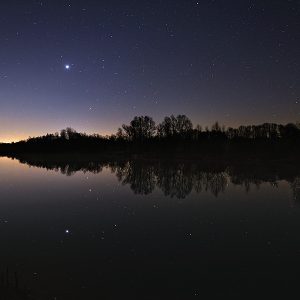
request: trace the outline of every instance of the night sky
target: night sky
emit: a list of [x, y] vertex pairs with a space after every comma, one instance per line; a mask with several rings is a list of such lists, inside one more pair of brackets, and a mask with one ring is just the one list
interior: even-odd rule
[[122, 123], [127, 123], [136, 115], [151, 115], [157, 123], [166, 115], [184, 113], [191, 118], [194, 124], [210, 125], [216, 120], [227, 126], [268, 122], [286, 123], [300, 121], [300, 1], [284, 0], [229, 0], [201, 1], [183, 0], [79, 1], [38, 1], [0, 1], [0, 141], [11, 141], [56, 131], [69, 126], [86, 133], [113, 134]]

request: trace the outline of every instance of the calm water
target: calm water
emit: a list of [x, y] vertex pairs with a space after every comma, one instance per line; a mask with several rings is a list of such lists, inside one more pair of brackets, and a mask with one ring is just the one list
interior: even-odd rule
[[194, 163], [122, 162], [103, 163], [97, 162], [73, 163], [33, 161], [29, 162], [0, 158], [0, 186], [1, 196], [0, 207], [1, 271], [17, 272], [20, 286], [25, 285], [30, 288], [35, 299], [194, 299], [207, 296], [279, 294], [289, 295], [298, 290], [300, 270], [300, 181], [296, 174], [278, 170], [268, 169], [256, 173], [246, 169], [240, 170], [224, 168], [203, 168]]

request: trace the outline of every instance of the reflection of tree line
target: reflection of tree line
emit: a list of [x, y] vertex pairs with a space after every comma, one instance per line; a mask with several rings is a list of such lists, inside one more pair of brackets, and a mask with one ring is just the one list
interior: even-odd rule
[[47, 156], [47, 158], [43, 157], [35, 156], [29, 156], [23, 157], [16, 157], [21, 163], [37, 167], [44, 168], [48, 170], [53, 170], [61, 173], [68, 176], [72, 176], [77, 172], [84, 172], [98, 173], [102, 172], [103, 166], [105, 165], [101, 159], [101, 161], [97, 160], [83, 160], [78, 157], [71, 159], [64, 157]]
[[79, 171], [84, 172], [100, 173], [104, 167], [109, 167], [122, 184], [130, 186], [134, 193], [146, 195], [151, 193], [157, 188], [161, 190], [165, 195], [178, 198], [184, 198], [194, 191], [195, 193], [209, 192], [216, 196], [224, 192], [230, 183], [244, 187], [247, 193], [253, 185], [257, 187], [264, 183], [269, 183], [276, 188], [279, 180], [285, 180], [289, 182], [294, 196], [294, 200], [300, 202], [300, 178], [297, 168], [291, 168], [291, 166], [270, 166], [266, 167], [258, 165], [235, 166], [231, 164], [224, 164], [213, 166], [195, 162], [133, 160], [126, 161], [97, 159], [88, 159], [84, 160], [76, 158], [71, 159], [70, 157], [61, 158], [55, 157], [35, 157], [25, 156], [18, 158], [21, 163], [25, 163], [29, 165], [59, 171], [63, 174], [70, 176]]
[[163, 191], [166, 196], [181, 198], [184, 198], [194, 190], [198, 193], [205, 191], [211, 191], [216, 197], [220, 192], [224, 192], [229, 180], [228, 174], [225, 172], [210, 172], [197, 169], [190, 164], [182, 163], [165, 165], [157, 164], [147, 164], [136, 161], [132, 161], [121, 167], [116, 168], [115, 172], [119, 180], [124, 184], [129, 184], [133, 191], [138, 194], [148, 194], [153, 192], [156, 187]]
[[19, 276], [17, 272], [10, 272], [8, 268], [4, 271], [1, 270], [0, 275], [0, 299], [3, 300], [9, 299], [10, 300], [33, 300], [32, 296], [31, 295], [31, 290], [27, 288], [24, 284], [20, 283]]
[[293, 194], [293, 200], [296, 202], [300, 202], [300, 177], [296, 177], [292, 183], [291, 181], [291, 186]]

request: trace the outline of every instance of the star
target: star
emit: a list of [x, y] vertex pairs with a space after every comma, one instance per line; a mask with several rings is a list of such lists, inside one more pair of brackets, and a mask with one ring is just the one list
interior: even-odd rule
[[66, 70], [69, 70], [70, 69], [70, 65], [68, 64], [66, 64], [65, 67]]

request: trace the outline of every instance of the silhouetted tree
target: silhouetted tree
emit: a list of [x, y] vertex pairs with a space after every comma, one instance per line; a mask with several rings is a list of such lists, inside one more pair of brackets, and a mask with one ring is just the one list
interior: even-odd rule
[[212, 125], [211, 130], [217, 132], [221, 132], [221, 127], [218, 122], [216, 122]]
[[77, 138], [81, 135], [77, 133], [76, 130], [72, 129], [74, 128], [68, 127], [66, 129], [67, 139], [70, 139], [68, 140]]
[[169, 117], [165, 117], [162, 123], [159, 124], [157, 129], [159, 137], [163, 138], [165, 137], [167, 138], [176, 136], [179, 137], [184, 137], [189, 133], [190, 133], [193, 128], [193, 125], [191, 121], [187, 116], [183, 115], [177, 115], [177, 117], [176, 118], [173, 114]]
[[137, 117], [137, 115], [130, 123], [130, 125], [127, 125], [123, 124], [122, 127], [128, 139], [136, 141], [141, 141], [152, 138], [156, 132], [156, 128], [155, 123], [151, 117], [147, 116], [141, 116]]
[[68, 139], [67, 131], [64, 129], [63, 128], [60, 132], [60, 137], [65, 140]]
[[288, 123], [288, 124], [282, 127], [280, 127], [280, 134], [282, 137], [283, 138], [299, 138], [300, 136], [300, 131], [296, 125], [291, 123]]
[[116, 138], [119, 139], [124, 139], [125, 137], [124, 133], [122, 129], [123, 128], [118, 128], [116, 135]]

